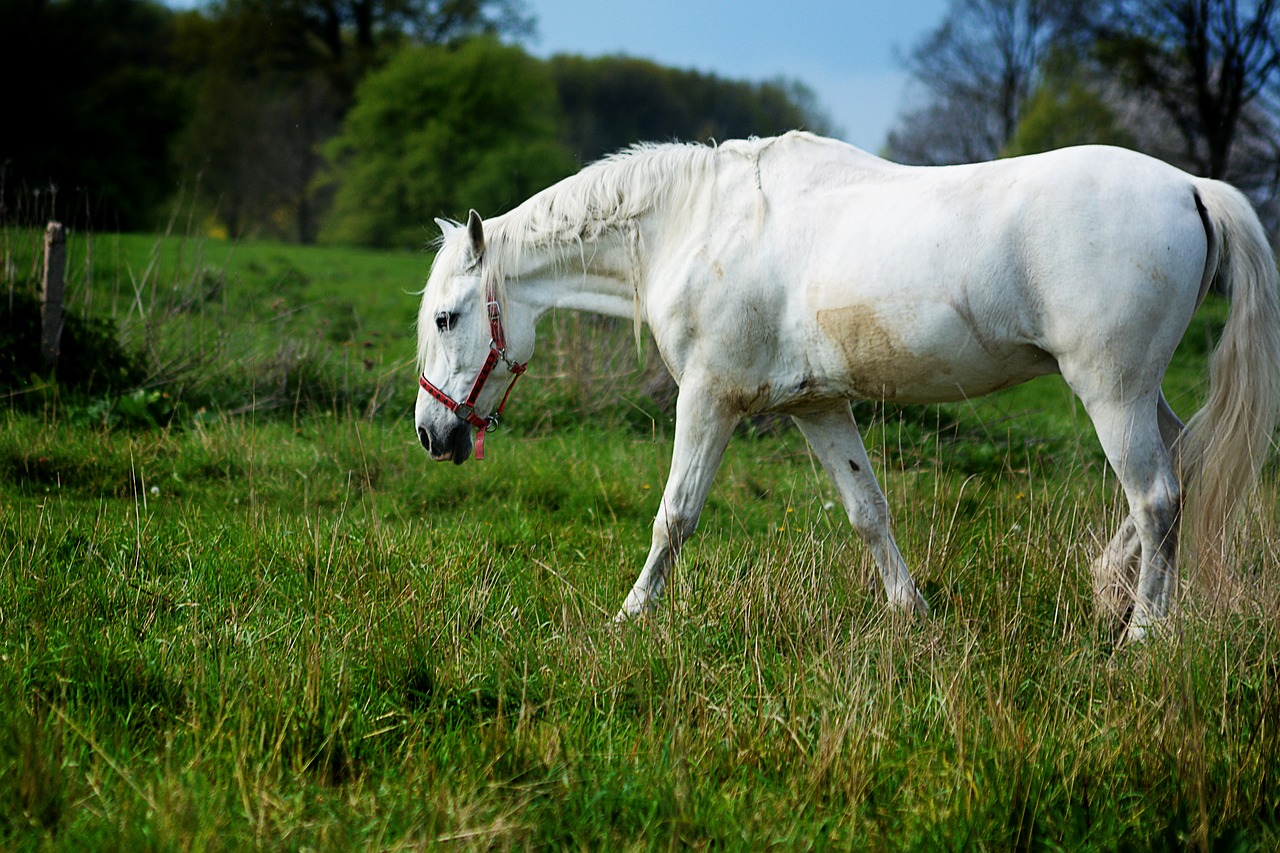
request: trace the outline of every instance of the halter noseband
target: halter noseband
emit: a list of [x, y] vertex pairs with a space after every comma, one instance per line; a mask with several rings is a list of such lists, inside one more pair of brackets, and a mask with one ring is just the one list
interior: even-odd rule
[[[473, 454], [477, 460], [483, 460], [483, 446], [486, 433], [496, 427], [516, 380], [526, 371], [527, 363], [513, 362], [505, 353], [506, 343], [496, 289], [491, 285], [486, 287], [486, 303], [491, 333], [490, 350], [465, 399], [459, 403], [427, 379], [424, 374], [420, 374], [420, 386], [459, 418], [477, 428]], [[475, 410], [475, 405], [487, 380], [499, 361], [505, 364], [512, 378], [496, 410], [487, 417], [480, 417]]]

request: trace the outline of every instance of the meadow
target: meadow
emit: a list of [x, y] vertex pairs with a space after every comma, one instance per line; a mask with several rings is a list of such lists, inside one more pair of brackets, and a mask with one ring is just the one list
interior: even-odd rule
[[[891, 506], [898, 540], [934, 612], [926, 621], [890, 615], [875, 571], [798, 432], [770, 419], [742, 426], [660, 612], [622, 627], [609, 622], [640, 568], [671, 451], [671, 416], [650, 348], [637, 358], [628, 326], [562, 314], [547, 318], [535, 357], [481, 463], [431, 464], [413, 436], [413, 317], [430, 256], [208, 241], [168, 235], [73, 237], [71, 310], [110, 319], [146, 369], [141, 389], [114, 396], [67, 389], [90, 365], [59, 365], [58, 385], [34, 380], [0, 412], [0, 846], [7, 849], [394, 850], [427, 848], [1154, 849], [1273, 850], [1280, 846], [1280, 523], [1274, 458], [1244, 516], [1236, 567], [1251, 602], [1238, 613], [1208, 613], [1188, 583], [1169, 633], [1142, 646], [1119, 648], [1092, 605], [1087, 565], [1123, 515], [1122, 502], [1081, 409], [1058, 379], [1046, 378], [983, 400], [941, 407], [858, 407]], [[1204, 354], [1226, 311], [1216, 300], [1201, 310], [1167, 380], [1167, 395], [1185, 417], [1204, 394]], [[4, 234], [6, 288], [29, 286], [36, 263], [31, 235]]]

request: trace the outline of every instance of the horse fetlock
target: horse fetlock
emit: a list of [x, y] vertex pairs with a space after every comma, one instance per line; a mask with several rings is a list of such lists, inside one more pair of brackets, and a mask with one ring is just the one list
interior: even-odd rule
[[695, 532], [698, 525], [699, 518], [698, 514], [667, 512], [657, 518], [654, 525], [655, 541], [666, 541], [674, 551]]
[[615, 615], [612, 620], [612, 624], [626, 624], [644, 615], [646, 611], [644, 608], [634, 609], [630, 608], [624, 604], [624, 605]]
[[1105, 552], [1094, 560], [1090, 567], [1093, 599], [1099, 615], [1112, 620], [1122, 620], [1133, 604], [1139, 564], [1136, 554], [1132, 559], [1117, 560], [1115, 555], [1109, 552]]
[[639, 616], [656, 609], [656, 603], [653, 598], [646, 595], [638, 596], [633, 592], [626, 599], [616, 619], [621, 621]]
[[918, 616], [923, 618], [929, 616], [931, 611], [926, 601], [914, 584], [909, 584], [904, 587], [899, 587], [890, 593], [890, 605], [897, 611]]
[[1168, 618], [1150, 619], [1142, 621], [1136, 618], [1136, 611], [1135, 618], [1131, 620], [1124, 633], [1123, 645], [1142, 644], [1157, 638], [1168, 636], [1172, 633]]
[[629, 593], [615, 621], [622, 621], [654, 611], [657, 607], [664, 587], [663, 579], [659, 577], [647, 579], [643, 578], [639, 580]]

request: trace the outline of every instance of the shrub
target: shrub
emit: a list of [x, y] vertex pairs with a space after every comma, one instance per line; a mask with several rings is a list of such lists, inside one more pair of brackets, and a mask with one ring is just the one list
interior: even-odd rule
[[53, 371], [45, 371], [41, 357], [42, 318], [40, 301], [22, 290], [12, 289], [7, 298], [0, 298], [0, 383], [12, 404], [24, 408], [24, 401], [41, 401], [41, 394], [35, 393], [55, 384], [61, 392], [85, 397], [117, 394], [136, 387], [144, 381], [147, 371], [142, 357], [125, 349], [121, 344], [115, 326], [102, 319], [69, 314], [65, 317], [57, 364]]

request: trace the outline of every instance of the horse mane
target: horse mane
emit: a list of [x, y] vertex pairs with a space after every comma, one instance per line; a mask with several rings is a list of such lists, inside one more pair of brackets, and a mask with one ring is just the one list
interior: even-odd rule
[[550, 249], [600, 239], [669, 201], [687, 194], [708, 174], [717, 152], [716, 148], [694, 143], [640, 143], [608, 156], [586, 167], [579, 172], [538, 193], [500, 219], [492, 236], [486, 235], [489, 249], [500, 255], [516, 247]]
[[650, 211], [684, 201], [691, 193], [714, 184], [718, 157], [738, 157], [753, 162], [762, 205], [764, 193], [760, 178], [761, 159], [766, 151], [778, 143], [836, 145], [847, 151], [852, 147], [794, 130], [780, 137], [733, 140], [719, 145], [683, 142], [639, 143], [608, 156], [540, 192], [506, 214], [493, 220], [492, 231], [486, 229], [486, 258], [507, 269], [518, 266], [519, 254], [526, 249], [571, 251], [583, 244], [622, 230]]
[[487, 286], [504, 302], [508, 270], [521, 268], [521, 255], [530, 250], [544, 252], [563, 265], [578, 257], [586, 267], [585, 244], [605, 239], [620, 239], [624, 244], [635, 300], [634, 329], [637, 351], [641, 344], [642, 315], [640, 294], [643, 247], [638, 221], [643, 215], [686, 197], [713, 175], [717, 148], [695, 143], [639, 143], [602, 159], [538, 193], [508, 213], [494, 219], [486, 229], [486, 247], [482, 264]]

